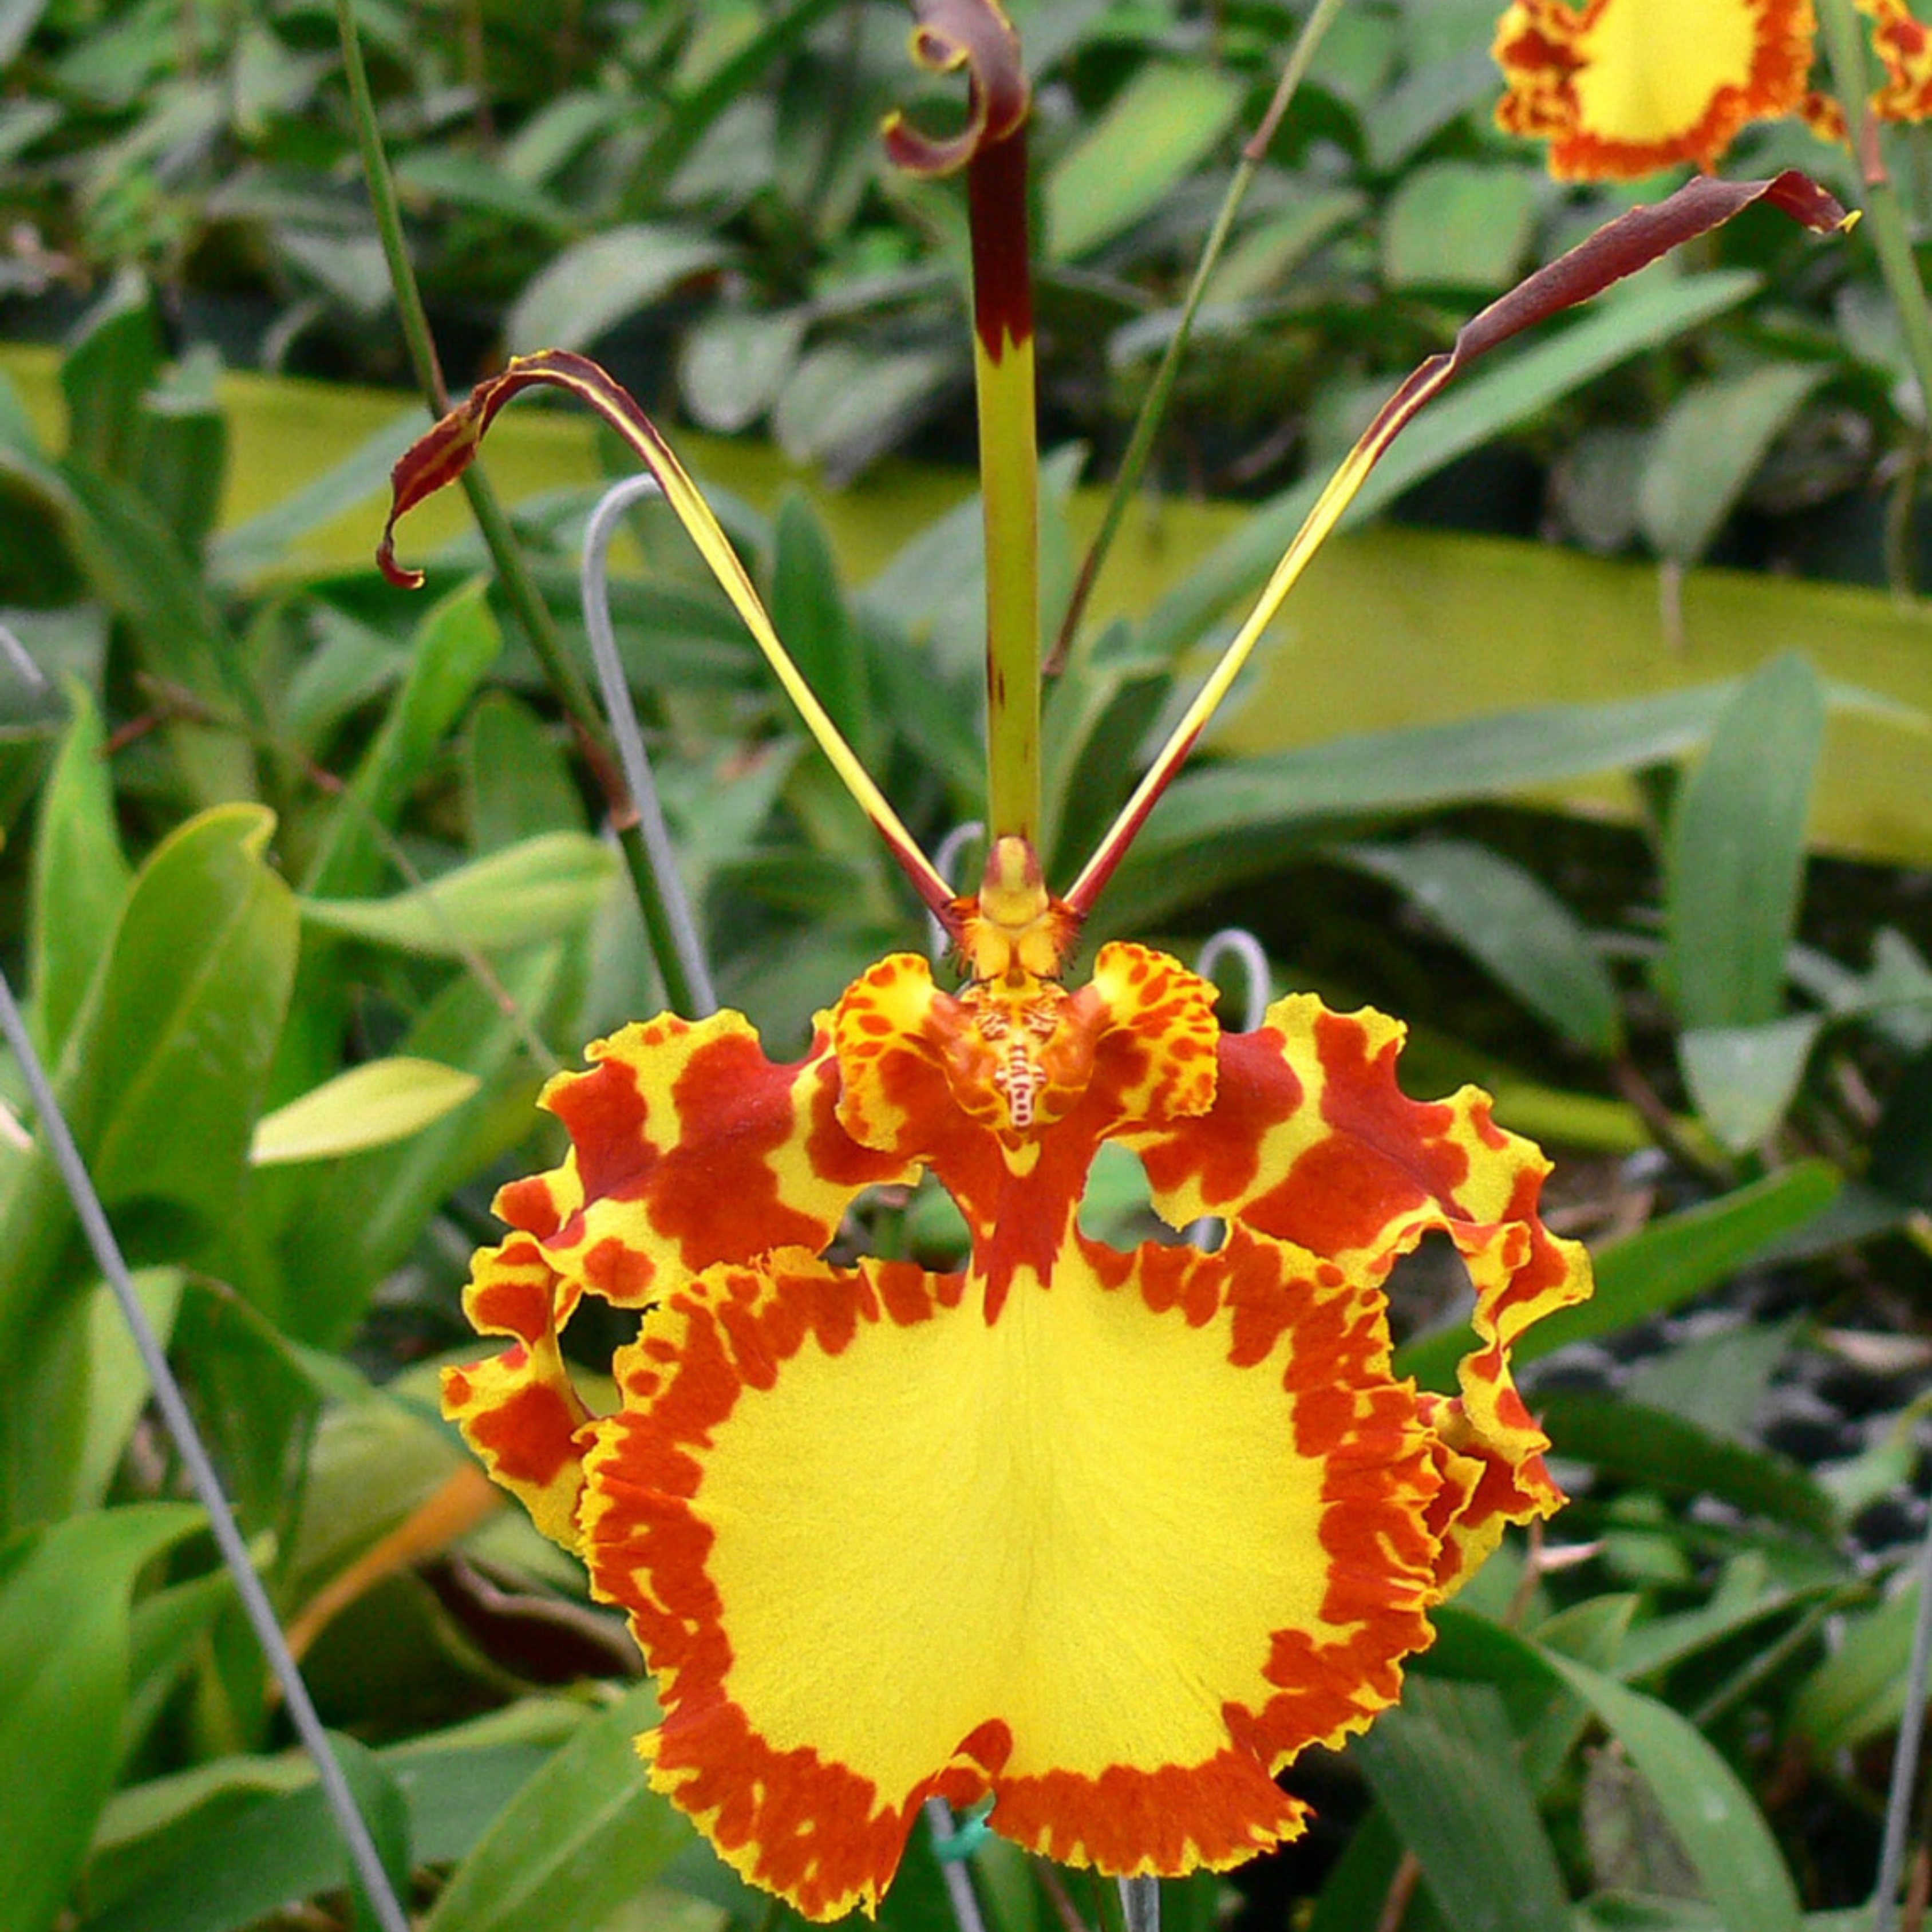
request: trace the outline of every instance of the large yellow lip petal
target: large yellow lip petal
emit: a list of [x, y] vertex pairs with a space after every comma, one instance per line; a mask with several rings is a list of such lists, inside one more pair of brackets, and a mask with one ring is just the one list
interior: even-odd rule
[[1816, 26], [1810, 0], [1591, 0], [1580, 9], [1566, 0], [1515, 0], [1502, 16], [1492, 50], [1509, 86], [1496, 118], [1510, 131], [1550, 140], [1551, 172], [1569, 178], [1636, 177], [1684, 160], [1710, 170], [1748, 122], [1796, 112], [1803, 104]]
[[1380, 1298], [1363, 1282], [1286, 1245], [1236, 1236], [1226, 1253], [1069, 1247], [1049, 1282], [1017, 1286], [994, 1322], [960, 1280], [880, 1264], [847, 1274], [793, 1252], [765, 1270], [721, 1268], [652, 1315], [619, 1368], [625, 1408], [594, 1428], [581, 1522], [596, 1588], [627, 1608], [664, 1694], [653, 1774], [744, 1870], [820, 1918], [877, 1902], [925, 1796], [995, 1795], [995, 1828], [1058, 1857], [1129, 1872], [1232, 1864], [1298, 1828], [1299, 1807], [1275, 1790], [1270, 1774], [1310, 1742], [1336, 1741], [1394, 1699], [1401, 1658], [1427, 1642], [1436, 1544], [1421, 1524], [1438, 1480], [1408, 1390], [1388, 1380]]

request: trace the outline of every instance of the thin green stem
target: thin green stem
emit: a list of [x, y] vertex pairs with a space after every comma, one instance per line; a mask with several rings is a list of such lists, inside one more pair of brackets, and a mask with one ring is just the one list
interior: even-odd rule
[[1070, 656], [1084, 655], [1077, 638], [1088, 603], [1143, 473], [1171, 396], [1197, 314], [1234, 224], [1282, 120], [1304, 78], [1322, 38], [1340, 9], [1343, 0], [1317, 0], [1291, 52], [1266, 112], [1245, 146], [1190, 282], [1178, 322], [1141, 406], [1130, 443], [1112, 484], [1102, 521], [1084, 559], [1047, 667], [1049, 675], [1060, 670]]
[[1870, 107], [1868, 64], [1863, 32], [1852, 0], [1820, 0], [1820, 16], [1836, 91], [1848, 128], [1864, 190], [1864, 214], [1887, 291], [1900, 321], [1919, 394], [1919, 429], [1922, 437], [1932, 420], [1932, 310], [1913, 250], [1905, 207], [1880, 149], [1879, 124]]
[[[563, 710], [602, 794], [638, 899], [653, 929], [662, 922], [663, 898], [622, 772], [589, 686], [567, 652], [560, 632], [530, 572], [506, 514], [479, 466], [466, 467], [460, 479], [506, 600], [530, 641], [550, 688]], [[337, 22], [361, 158], [405, 342], [418, 385], [437, 417], [449, 412], [448, 395], [406, 245], [399, 202], [384, 148], [354, 15], [352, 0], [334, 0]], [[666, 949], [657, 960], [670, 1006], [688, 1018], [699, 1010], [675, 949]]]

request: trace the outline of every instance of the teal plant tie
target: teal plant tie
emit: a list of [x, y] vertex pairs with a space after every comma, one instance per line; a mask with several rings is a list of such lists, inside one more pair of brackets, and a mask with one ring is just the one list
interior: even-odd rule
[[951, 1835], [943, 1837], [935, 1826], [934, 1834], [934, 1853], [943, 1864], [964, 1861], [981, 1847], [992, 1835], [989, 1818], [994, 1802], [989, 1798], [952, 1820]]

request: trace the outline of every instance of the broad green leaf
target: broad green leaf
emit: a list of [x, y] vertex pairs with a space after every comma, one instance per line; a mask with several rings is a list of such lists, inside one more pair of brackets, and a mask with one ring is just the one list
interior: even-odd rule
[[1673, 1492], [1706, 1493], [1814, 1536], [1828, 1538], [1838, 1528], [1837, 1508], [1804, 1467], [1772, 1450], [1716, 1436], [1678, 1415], [1632, 1401], [1552, 1389], [1538, 1396], [1539, 1418], [1562, 1456]]
[[41, 793], [32, 859], [29, 928], [30, 979], [37, 1041], [45, 1054], [57, 1055], [121, 915], [131, 874], [121, 848], [103, 725], [87, 688], [76, 681], [67, 686], [72, 716]]
[[480, 1084], [476, 1075], [427, 1060], [400, 1055], [362, 1064], [260, 1120], [250, 1146], [250, 1160], [257, 1166], [332, 1158], [393, 1142], [415, 1133], [470, 1099]]
[[1672, 817], [1667, 849], [1665, 904], [1666, 973], [1680, 1023], [1687, 1028], [1754, 1027], [1779, 1018], [1783, 1010], [1786, 954], [1794, 930], [1804, 858], [1804, 832], [1813, 780], [1822, 746], [1826, 699], [1816, 674], [1805, 659], [1789, 653], [1772, 660], [1743, 684], [1716, 723], [1705, 754], [1684, 785]]
[[864, 351], [843, 340], [830, 341], [804, 354], [787, 379], [773, 410], [772, 429], [781, 447], [794, 464], [823, 464], [836, 478], [848, 479], [900, 440], [907, 430], [967, 380], [964, 358], [948, 347]]
[[1485, 798], [1680, 755], [1704, 737], [1736, 686], [1718, 685], [1601, 704], [1544, 706], [1403, 730], [1363, 734], [1181, 773], [1151, 816], [1103, 900], [1109, 917], [1126, 925], [1140, 923], [1213, 889], [1265, 870], [1319, 827], [1346, 818], [1390, 815], [1459, 801]]
[[[151, 1381], [131, 1334], [120, 1300], [110, 1285], [104, 1281], [91, 1291], [88, 1310], [87, 1416], [81, 1455], [74, 1480], [72, 1497], [77, 1507], [94, 1508], [102, 1503], [135, 1425], [152, 1393]], [[141, 1270], [132, 1277], [136, 1294], [149, 1322], [164, 1348], [170, 1336], [184, 1288], [184, 1276], [178, 1268]]]
[[1856, 1748], [1894, 1728], [1903, 1714], [1905, 1683], [1919, 1599], [1917, 1587], [1898, 1589], [1877, 1607], [1848, 1621], [1841, 1645], [1802, 1683], [1792, 1708], [1792, 1723], [1822, 1756]]
[[1047, 172], [1042, 190], [1046, 214], [1045, 254], [1054, 261], [1078, 260], [1120, 235], [1168, 196], [1176, 185], [1211, 154], [1238, 112], [1244, 91], [1232, 76], [1199, 63], [1182, 64], [1150, 61], [1143, 64], [1100, 117], [1080, 135]]
[[141, 400], [138, 422], [138, 463], [133, 482], [188, 556], [196, 558], [214, 523], [222, 495], [227, 459], [227, 430], [214, 393], [220, 358], [212, 346], [204, 346], [192, 351], [152, 387]]
[[556, 1063], [534, 1032], [558, 994], [562, 950], [552, 946], [508, 956], [499, 964], [500, 980], [515, 1010], [506, 1013], [493, 993], [467, 974], [455, 977], [432, 1000], [398, 1045], [401, 1052], [466, 1071], [482, 1083], [476, 1100], [397, 1147], [374, 1150], [324, 1166], [283, 1169], [274, 1178], [290, 1183], [292, 1192], [270, 1239], [273, 1258], [253, 1292], [285, 1332], [320, 1346], [339, 1346], [354, 1330], [380, 1280], [401, 1263], [451, 1194], [530, 1134], [536, 1090]]
[[1776, 1840], [1748, 1792], [1724, 1759], [1690, 1722], [1665, 1706], [1554, 1651], [1544, 1651], [1544, 1658], [1596, 1712], [1644, 1778], [1723, 1924], [1760, 1932], [1800, 1932], [1802, 1917], [1798, 1898]]
[[[1367, 479], [1343, 520], [1343, 527], [1365, 519], [1452, 460], [1537, 414], [1610, 368], [1740, 304], [1759, 286], [1758, 278], [1742, 272], [1718, 272], [1685, 278], [1654, 266], [1604, 295], [1564, 328], [1529, 344], [1504, 364], [1472, 375], [1435, 403], [1406, 433]], [[1319, 473], [1265, 504], [1158, 605], [1143, 632], [1142, 644], [1150, 652], [1168, 656], [1199, 640], [1222, 611], [1262, 586], [1328, 479]]]
[[1693, 388], [1674, 405], [1649, 450], [1637, 496], [1637, 515], [1644, 535], [1661, 555], [1686, 565], [1700, 558], [1736, 505], [1772, 445], [1814, 388], [1832, 372], [1826, 364], [1770, 363], [1740, 376], [1710, 380]]
[[[86, 1922], [88, 1932], [242, 1932], [296, 1900], [341, 1887], [344, 1852], [331, 1814], [305, 1760], [298, 1756], [208, 1766], [218, 1778], [205, 1781], [206, 1800], [200, 1808], [170, 1816], [163, 1810], [147, 1844], [128, 1838], [132, 1820], [123, 1810], [110, 1878], [111, 1902]], [[550, 1755], [550, 1739], [539, 1734], [527, 1742], [494, 1742], [480, 1726], [473, 1744], [455, 1736], [388, 1748], [374, 1755], [407, 1801], [412, 1852], [424, 1863], [452, 1862], [467, 1853], [487, 1822], [525, 1788]], [[167, 1793], [137, 1794], [158, 1811]]]
[[[274, 821], [262, 807], [236, 804], [201, 814], [162, 842], [137, 874], [106, 958], [71, 1031], [54, 1078], [78, 1148], [134, 1260], [183, 1259], [202, 1250], [233, 1216], [244, 1178], [246, 1150], [289, 994], [298, 934], [293, 898], [263, 859]], [[76, 1292], [95, 1272], [82, 1260], [76, 1221], [52, 1160], [41, 1147], [10, 1163], [0, 1185], [0, 1346], [10, 1364], [10, 1400], [0, 1408], [0, 1521], [57, 1514], [78, 1472], [86, 1359], [85, 1305]]]
[[836, 562], [822, 524], [805, 496], [794, 491], [783, 500], [776, 519], [770, 610], [774, 626], [784, 640], [806, 682], [863, 764], [872, 763], [877, 742], [866, 651], [842, 590]]
[[1431, 838], [1411, 845], [1342, 848], [1336, 855], [1391, 882], [1500, 982], [1574, 1044], [1601, 1056], [1615, 1054], [1622, 1030], [1615, 982], [1580, 922], [1531, 873], [1483, 847], [1464, 841]]
[[1393, 290], [1426, 287], [1498, 292], [1516, 280], [1531, 241], [1541, 184], [1538, 174], [1520, 166], [1441, 160], [1414, 169], [1403, 176], [1384, 212], [1381, 236], [1383, 280]]
[[301, 910], [304, 921], [322, 929], [432, 957], [460, 957], [467, 948], [488, 952], [578, 929], [590, 919], [617, 874], [613, 850], [586, 833], [562, 831], [539, 836], [453, 869], [406, 892], [385, 900], [304, 898]]
[[646, 1782], [636, 1754], [634, 1737], [657, 1719], [655, 1693], [645, 1685], [584, 1726], [502, 1812], [452, 1879], [423, 1924], [422, 1932], [596, 1932], [622, 1902], [658, 1875], [694, 1837], [689, 1822]]
[[723, 308], [700, 320], [685, 336], [680, 350], [679, 376], [683, 398], [693, 417], [702, 427], [718, 434], [737, 434], [760, 418], [774, 404], [796, 363], [804, 340], [808, 316], [802, 309], [764, 314]]
[[304, 892], [319, 898], [356, 897], [395, 878], [395, 868], [378, 834], [395, 823], [412, 788], [419, 781], [495, 660], [500, 646], [500, 632], [488, 606], [486, 584], [480, 579], [461, 587], [430, 608], [416, 630], [406, 678], [340, 802], [304, 880]]
[[563, 249], [524, 290], [509, 310], [504, 328], [509, 349], [518, 354], [547, 347], [584, 350], [615, 325], [666, 296], [687, 278], [718, 266], [728, 256], [721, 244], [699, 232], [659, 224], [631, 224], [610, 229]]
[[159, 316], [146, 283], [130, 273], [116, 278], [106, 296], [89, 311], [62, 360], [59, 376], [69, 424], [67, 457], [73, 465], [98, 477], [129, 478], [136, 448], [140, 400], [160, 371], [164, 353]]
[[1808, 1058], [1823, 1023], [1820, 1015], [1804, 1014], [1752, 1024], [1688, 1028], [1679, 1035], [1676, 1049], [1688, 1088], [1702, 1120], [1720, 1143], [1736, 1154], [1761, 1145], [1782, 1120], [1797, 1094]]
[[[218, 716], [237, 712], [250, 724], [260, 724], [264, 716], [241, 647], [198, 568], [154, 509], [131, 488], [71, 463], [63, 471], [70, 500], [68, 532], [74, 550], [97, 596], [127, 622], [147, 673], [206, 705]], [[195, 796], [210, 803], [252, 796], [256, 788], [253, 755], [244, 736], [199, 724], [170, 725], [167, 740]]]
[[[427, 413], [418, 408], [407, 410], [374, 432], [359, 447], [257, 514], [219, 532], [209, 548], [210, 572], [222, 583], [248, 583], [287, 565], [290, 550], [301, 539], [376, 496], [402, 452], [430, 425]], [[319, 397], [316, 406], [326, 406], [326, 399]]]
[[1406, 1847], [1415, 1856], [1432, 1899], [1454, 1932], [1547, 1932], [1565, 1922], [1568, 1900], [1555, 1855], [1519, 1762], [1516, 1743], [1499, 1695], [1488, 1685], [1412, 1676], [1399, 1706], [1387, 1712], [1351, 1748]]
[[472, 710], [462, 746], [470, 848], [478, 855], [512, 846], [525, 838], [557, 830], [582, 830], [585, 822], [583, 802], [562, 749], [550, 728], [532, 710], [506, 692], [491, 691], [480, 698]]
[[0, 1679], [8, 1688], [0, 1703], [0, 1842], [7, 1846], [8, 1882], [0, 1887], [0, 1932], [47, 1932], [60, 1917], [119, 1762], [122, 1714], [127, 1702], [130, 1594], [140, 1572], [154, 1556], [201, 1526], [201, 1511], [186, 1504], [158, 1502], [79, 1516], [36, 1534], [14, 1556], [0, 1584]]
[[[400, 1786], [374, 1753], [356, 1739], [333, 1732], [328, 1742], [370, 1835], [394, 1895], [400, 1902], [409, 1900], [414, 1864], [409, 1803]], [[371, 1898], [345, 1843], [342, 1849], [342, 1869], [352, 1904], [354, 1932], [382, 1932], [386, 1922]]]

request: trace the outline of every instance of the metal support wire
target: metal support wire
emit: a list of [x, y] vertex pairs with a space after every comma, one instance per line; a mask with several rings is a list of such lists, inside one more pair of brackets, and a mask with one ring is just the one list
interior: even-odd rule
[[984, 1834], [983, 1823], [969, 1841], [970, 1827], [963, 1830], [957, 1824], [950, 1804], [943, 1798], [934, 1797], [926, 1799], [924, 1808], [952, 1910], [961, 1932], [986, 1932], [967, 1862], [970, 1850]]
[[1216, 932], [1204, 942], [1198, 956], [1196, 970], [1202, 977], [1211, 979], [1215, 968], [1226, 956], [1239, 958], [1244, 969], [1246, 994], [1240, 1031], [1256, 1031], [1264, 1024], [1272, 989], [1270, 968], [1265, 950], [1255, 935], [1244, 928], [1228, 928]]
[[1892, 1932], [1898, 1911], [1898, 1894], [1906, 1860], [1907, 1834], [1923, 1742], [1928, 1687], [1928, 1668], [1932, 1668], [1932, 1523], [1929, 1523], [1918, 1568], [1918, 1601], [1905, 1690], [1905, 1703], [1892, 1766], [1879, 1872], [1872, 1908], [1872, 1932]]
[[[950, 882], [961, 856], [972, 842], [982, 837], [985, 829], [981, 820], [966, 820], [952, 829], [939, 845], [934, 860], [934, 870]], [[935, 916], [927, 914], [928, 952], [935, 965], [943, 962], [952, 947], [952, 938]]]
[[0, 1028], [19, 1060], [49, 1152], [63, 1180], [98, 1266], [112, 1288], [152, 1384], [154, 1397], [209, 1522], [211, 1529], [301, 1740], [314, 1761], [321, 1789], [336, 1818], [356, 1874], [386, 1932], [409, 1932], [408, 1921], [328, 1740], [267, 1594], [249, 1556], [238, 1523], [160, 1343], [136, 1294], [118, 1245], [4, 974], [0, 974]]
[[600, 499], [586, 526], [580, 570], [580, 596], [589, 640], [605, 710], [639, 821], [643, 842], [660, 894], [673, 946], [699, 1012], [687, 1017], [700, 1017], [717, 1010], [718, 1001], [688, 897], [686, 893], [615, 638], [609, 610], [608, 552], [620, 518], [634, 503], [662, 494], [655, 478], [646, 473], [619, 482]]
[[1161, 1898], [1159, 1879], [1151, 1876], [1124, 1877], [1118, 1880], [1126, 1932], [1160, 1932]]

